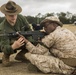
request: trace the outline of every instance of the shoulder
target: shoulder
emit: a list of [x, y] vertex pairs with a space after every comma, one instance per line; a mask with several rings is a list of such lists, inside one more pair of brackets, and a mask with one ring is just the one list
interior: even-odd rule
[[19, 14], [17, 15], [19, 19], [21, 16], [23, 19], [23, 15]]
[[27, 17], [20, 14], [18, 14], [17, 19], [19, 22], [23, 22], [24, 24], [28, 23], [27, 19], [25, 18]]
[[18, 14], [18, 19], [22, 19], [22, 20], [26, 19], [26, 16], [24, 16], [20, 14]]

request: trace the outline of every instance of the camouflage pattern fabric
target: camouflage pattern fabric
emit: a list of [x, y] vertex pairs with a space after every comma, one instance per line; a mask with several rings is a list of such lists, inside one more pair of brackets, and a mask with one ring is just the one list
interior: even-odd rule
[[50, 53], [48, 49], [43, 46], [39, 44], [36, 45], [38, 46], [35, 46], [29, 42], [26, 44], [26, 48], [28, 49], [30, 53], [28, 53], [25, 55], [27, 59], [31, 61], [31, 63], [38, 67], [42, 72], [47, 73], [51, 72], [52, 73], [58, 73], [69, 74], [76, 68], [67, 65], [65, 64], [64, 63], [62, 60], [59, 59], [63, 58], [67, 59], [65, 58], [76, 58], [76, 36], [70, 31], [68, 29], [62, 28], [59, 26], [58, 26], [55, 31], [54, 31], [48, 35], [43, 38], [42, 41], [46, 46], [50, 48]]

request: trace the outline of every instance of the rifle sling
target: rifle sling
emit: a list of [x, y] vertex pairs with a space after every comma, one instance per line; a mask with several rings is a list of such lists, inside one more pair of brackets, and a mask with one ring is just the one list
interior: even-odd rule
[[62, 61], [67, 65], [71, 66], [72, 67], [76, 67], [76, 58], [61, 58]]
[[51, 49], [44, 44], [44, 43], [40, 42], [38, 43], [48, 49]]

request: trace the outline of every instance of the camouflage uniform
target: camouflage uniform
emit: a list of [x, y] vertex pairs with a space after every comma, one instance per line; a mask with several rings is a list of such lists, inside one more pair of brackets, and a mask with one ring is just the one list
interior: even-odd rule
[[31, 61], [31, 63], [38, 67], [42, 72], [47, 73], [51, 72], [52, 73], [56, 73], [71, 74], [74, 70], [75, 68], [65, 64], [64, 63], [62, 60], [59, 59], [63, 58], [67, 59], [65, 58], [76, 58], [76, 36], [70, 31], [64, 28], [62, 28], [59, 26], [58, 26], [55, 31], [54, 31], [48, 35], [43, 38], [42, 41], [49, 49], [48, 49], [43, 46], [39, 44], [36, 46], [35, 46], [29, 42], [26, 44], [26, 48], [28, 49], [30, 53], [28, 53], [25, 55], [27, 59]]

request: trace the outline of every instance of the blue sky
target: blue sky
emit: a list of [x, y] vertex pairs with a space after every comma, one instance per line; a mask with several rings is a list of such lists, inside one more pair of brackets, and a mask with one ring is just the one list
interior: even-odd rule
[[[39, 13], [41, 13], [43, 15], [47, 13], [50, 13], [55, 12], [53, 13], [65, 12], [69, 11], [70, 12], [76, 14], [76, 0], [12, 0], [14, 1], [22, 7], [22, 12], [20, 13], [26, 16], [28, 15], [35, 16]], [[10, 0], [0, 0], [0, 6], [9, 1]], [[0, 12], [0, 16], [3, 16], [3, 13]]]

